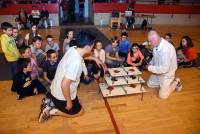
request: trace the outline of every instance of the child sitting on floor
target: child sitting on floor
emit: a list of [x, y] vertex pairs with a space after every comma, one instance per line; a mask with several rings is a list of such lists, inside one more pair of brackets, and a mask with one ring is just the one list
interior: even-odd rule
[[104, 66], [100, 68], [99, 67], [100, 72], [100, 76], [103, 76], [104, 75], [104, 71], [106, 67], [105, 62], [105, 52], [103, 48], [102, 50], [102, 42], [100, 40], [96, 40], [95, 45], [94, 53], [94, 57], [95, 57], [101, 61]]
[[181, 48], [182, 52], [184, 55], [186, 59], [187, 60], [178, 63], [178, 66], [181, 67], [193, 67], [195, 64], [197, 56], [197, 53], [191, 38], [188, 36], [183, 36], [181, 39], [180, 45], [179, 48], [180, 50]]
[[118, 43], [118, 39], [115, 35], [111, 40], [112, 45], [111, 43], [111, 45], [107, 45], [105, 49], [106, 53], [106, 61], [105, 61], [107, 66], [110, 68], [118, 67], [118, 66], [124, 62], [124, 59], [119, 57], [119, 52]]
[[144, 57], [140, 50], [139, 49], [139, 45], [137, 43], [133, 43], [132, 46], [132, 48], [128, 54], [127, 60], [127, 64], [134, 67], [141, 67], [142, 65], [142, 64]]
[[183, 51], [181, 49], [177, 49], [177, 63], [186, 62], [187, 62], [187, 60], [184, 54], [183, 55]]
[[32, 80], [40, 78], [39, 77], [39, 70], [42, 70], [38, 67], [35, 57], [32, 56], [32, 54], [31, 50], [29, 46], [22, 46], [20, 49], [21, 56], [24, 58], [29, 58], [31, 61], [31, 67], [32, 71], [30, 73]]
[[46, 53], [41, 49], [42, 45], [42, 38], [39, 36], [35, 36], [33, 39], [32, 45], [29, 47], [31, 47], [31, 51], [34, 57], [35, 55], [36, 59], [36, 60], [38, 64], [38, 66], [40, 66], [46, 58]]
[[21, 99], [27, 96], [29, 96], [36, 95], [40, 93], [45, 93], [46, 91], [45, 87], [42, 85], [38, 79], [32, 80], [30, 74], [31, 70], [32, 72], [31, 65], [31, 60], [28, 58], [20, 58], [18, 62], [19, 67], [19, 71], [15, 76], [13, 81], [12, 90], [12, 91], [16, 91], [18, 95], [17, 98], [17, 99]]
[[47, 35], [46, 37], [46, 41], [47, 43], [45, 48], [45, 52], [46, 52], [51, 49], [56, 51], [57, 53], [60, 49], [58, 43], [54, 42], [53, 36], [51, 35]]
[[[99, 81], [101, 76], [102, 77], [103, 77], [105, 73], [105, 52], [102, 48], [102, 42], [98, 40], [96, 40], [95, 43], [94, 49], [95, 48], [91, 54], [86, 56], [84, 61], [83, 64], [83, 72], [81, 78], [81, 82], [86, 83], [84, 84], [89, 84], [93, 79], [97, 79], [95, 80]], [[102, 62], [98, 65], [96, 61], [97, 59], [100, 62]], [[83, 76], [84, 73], [84, 78]]]
[[47, 59], [43, 64], [43, 70], [44, 76], [44, 80], [50, 85], [52, 81], [54, 78], [57, 68], [59, 62], [58, 57], [58, 55], [56, 51], [55, 50], [51, 50], [51, 49], [47, 51]]

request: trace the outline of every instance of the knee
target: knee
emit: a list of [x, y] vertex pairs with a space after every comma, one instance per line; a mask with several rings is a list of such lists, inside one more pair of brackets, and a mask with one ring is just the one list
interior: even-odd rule
[[159, 97], [162, 99], [167, 99], [169, 95], [167, 93], [160, 91], [159, 92]]
[[156, 88], [149, 79], [147, 82], [147, 86], [151, 88]]

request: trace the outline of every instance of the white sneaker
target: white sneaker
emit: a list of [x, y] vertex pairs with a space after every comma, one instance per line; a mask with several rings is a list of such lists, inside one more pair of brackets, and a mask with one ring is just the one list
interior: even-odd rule
[[48, 106], [42, 109], [41, 110], [40, 114], [39, 115], [38, 121], [39, 123], [43, 123], [49, 119], [50, 118], [50, 114], [49, 111], [50, 111]]
[[178, 93], [179, 92], [182, 90], [182, 86], [180, 78], [175, 78], [175, 80], [177, 83], [177, 85], [175, 89]]

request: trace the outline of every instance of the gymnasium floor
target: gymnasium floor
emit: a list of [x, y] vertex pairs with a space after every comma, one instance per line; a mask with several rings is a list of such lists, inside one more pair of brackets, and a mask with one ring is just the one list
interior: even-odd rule
[[[158, 98], [156, 90], [148, 89], [148, 93], [144, 94], [143, 102], [141, 100], [141, 95], [134, 95], [112, 98], [107, 99], [108, 103], [110, 106], [118, 128], [121, 134], [168, 134], [172, 133], [181, 134], [200, 134], [200, 69], [194, 68], [185, 68], [183, 69], [178, 69], [177, 74], [182, 80], [183, 86], [182, 92], [175, 92], [166, 100], [162, 100]], [[74, 118], [54, 117], [44, 124], [39, 124], [37, 120], [40, 109], [41, 95], [31, 97], [21, 100], [16, 100], [16, 94], [11, 93], [10, 89], [12, 82], [10, 81], [0, 81], [0, 134], [8, 134], [12, 133], [17, 134], [30, 134], [34, 133], [51, 134], [55, 133], [58, 134], [62, 133], [69, 134], [115, 134], [116, 130], [113, 126], [110, 116], [108, 112], [101, 94], [98, 93], [98, 85], [94, 82], [89, 85], [81, 85], [78, 91], [78, 95], [86, 113], [80, 117]], [[168, 32], [172, 32], [174, 43], [178, 46], [181, 37], [186, 34], [192, 37], [196, 49], [200, 52], [200, 26], [154, 26], [154, 28], [158, 29], [161, 33], [163, 35]], [[146, 32], [138, 31], [129, 31], [129, 39], [132, 41], [141, 43], [146, 40]], [[60, 28], [56, 27], [56, 28], [41, 30], [39, 31], [44, 38], [47, 33], [53, 35], [57, 41], [59, 40]], [[105, 28], [99, 28], [109, 38], [114, 35], [120, 35], [120, 30], [109, 30]], [[150, 73], [146, 72], [145, 71], [143, 75], [146, 81]], [[28, 32], [26, 31], [22, 31], [22, 35]]]

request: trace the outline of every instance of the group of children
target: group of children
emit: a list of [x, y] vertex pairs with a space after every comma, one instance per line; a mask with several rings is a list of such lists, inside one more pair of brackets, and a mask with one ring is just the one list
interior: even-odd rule
[[[27, 96], [39, 94], [37, 93], [46, 93], [48, 88], [46, 88], [44, 83], [46, 83], [50, 85], [52, 80], [53, 80], [59, 61], [58, 56], [59, 45], [53, 41], [53, 37], [50, 35], [46, 35], [46, 39], [47, 45], [46, 43], [45, 51], [43, 51], [42, 46], [42, 39], [40, 35], [38, 34], [28, 33], [29, 37], [31, 37], [31, 42], [26, 40], [27, 35], [25, 36], [25, 40], [23, 40], [23, 36], [19, 35], [18, 30], [17, 28], [13, 28], [11, 24], [7, 22], [5, 22], [1, 24], [2, 31], [3, 29], [3, 33], [1, 36], [1, 43], [2, 51], [4, 52], [6, 59], [10, 65], [13, 82], [12, 88], [10, 89], [14, 92], [17, 92], [18, 96], [16, 98], [21, 99]], [[19, 41], [16, 37], [20, 37], [20, 45], [16, 46]], [[36, 31], [36, 28], [34, 24], [32, 30], [32, 31]], [[43, 83], [40, 82], [42, 81]]]
[[[62, 50], [60, 50], [58, 43], [54, 42], [52, 35], [46, 35], [46, 41], [45, 52], [42, 48], [42, 38], [37, 30], [37, 26], [33, 25], [30, 33], [26, 35], [24, 41], [22, 36], [18, 34], [17, 28], [13, 28], [11, 24], [7, 22], [5, 22], [0, 25], [4, 33], [1, 36], [1, 46], [7, 60], [11, 68], [13, 79], [12, 91], [18, 94], [17, 98], [21, 99], [27, 96], [36, 95], [40, 93], [48, 94], [53, 101], [52, 103], [48, 104], [48, 108], [46, 108], [46, 99], [43, 99], [43, 104], [40, 116], [39, 121], [45, 120], [43, 116], [49, 117], [49, 111], [63, 115], [63, 113], [76, 114], [81, 111], [81, 106], [76, 95], [77, 89], [79, 82], [79, 76], [82, 83], [89, 83], [96, 78], [97, 82], [107, 72], [107, 68], [113, 68], [121, 66], [128, 66], [137, 67], [140, 69], [144, 69], [143, 67], [150, 62], [152, 53], [150, 49], [146, 46], [148, 43], [143, 43], [143, 45], [139, 45], [136, 43], [131, 44], [128, 38], [128, 34], [125, 32], [121, 32], [121, 39], [119, 40], [117, 36], [112, 37], [109, 44], [104, 49], [102, 41], [95, 39], [91, 35], [90, 31], [83, 32], [75, 38], [73, 30], [68, 29], [63, 44]], [[196, 53], [191, 38], [185, 35], [181, 40], [180, 46], [177, 50], [178, 66], [190, 66], [194, 61], [196, 57]], [[171, 34], [166, 34], [165, 39], [173, 44]], [[59, 58], [60, 51], [63, 56], [62, 60]], [[70, 92], [66, 92], [62, 90], [70, 88]], [[57, 109], [52, 110], [55, 104]], [[67, 110], [63, 108], [66, 106]]]

